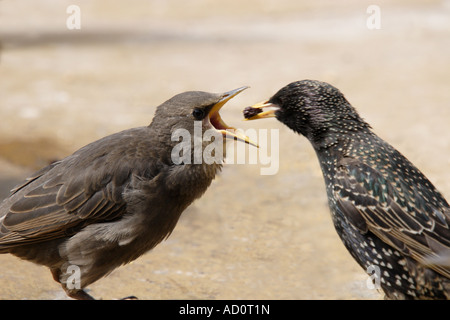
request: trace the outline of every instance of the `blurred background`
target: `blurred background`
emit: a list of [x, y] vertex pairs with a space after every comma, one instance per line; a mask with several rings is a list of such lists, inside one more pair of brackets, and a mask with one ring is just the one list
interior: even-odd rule
[[[279, 169], [276, 175], [260, 175], [260, 164], [227, 165], [206, 193], [185, 212], [170, 238], [146, 255], [90, 286], [89, 293], [98, 298], [111, 299], [134, 295], [142, 299], [380, 299], [383, 295], [365, 285], [368, 277], [345, 250], [331, 223], [321, 172], [314, 152], [306, 139], [295, 134], [275, 120], [243, 122], [242, 109], [269, 97], [289, 82], [308, 78], [326, 81], [339, 88], [379, 135], [393, 145], [419, 167], [446, 197], [450, 198], [449, 166], [450, 162], [450, 0], [345, 1], [251, 0], [246, 1], [178, 0], [136, 0], [127, 2], [115, 0], [42, 0], [38, 1], [2, 0], [0, 7], [0, 199], [6, 197], [10, 189], [35, 170], [54, 160], [63, 158], [89, 142], [120, 130], [149, 124], [157, 106], [177, 93], [189, 90], [222, 92], [246, 85], [251, 87], [229, 102], [221, 113], [227, 123], [239, 128], [279, 129]], [[65, 295], [46, 268], [3, 254], [0, 258], [0, 299], [64, 299]], [[66, 11], [72, 4], [80, 9], [79, 29], [71, 29], [75, 11]], [[379, 8], [379, 21], [369, 9], [370, 4]]]

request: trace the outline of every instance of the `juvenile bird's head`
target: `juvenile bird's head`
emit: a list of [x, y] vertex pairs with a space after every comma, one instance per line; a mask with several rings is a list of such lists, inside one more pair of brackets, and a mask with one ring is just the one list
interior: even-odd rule
[[[244, 115], [248, 114], [247, 120], [251, 120], [271, 117], [275, 117], [280, 121], [296, 132], [301, 134], [308, 138], [314, 146], [325, 146], [335, 141], [337, 136], [368, 129], [369, 125], [362, 119], [338, 89], [327, 83], [314, 80], [303, 80], [291, 83], [281, 89], [268, 100], [249, 107], [244, 111]], [[266, 108], [269, 110], [261, 111]]]
[[159, 136], [159, 141], [173, 148], [181, 143], [184, 143], [183, 153], [189, 151], [193, 158], [200, 145], [202, 152], [208, 144], [221, 142], [224, 144], [219, 147], [224, 147], [226, 139], [232, 139], [242, 141], [246, 143], [253, 144], [248, 137], [226, 124], [222, 119], [219, 112], [225, 103], [248, 87], [243, 87], [227, 92], [218, 94], [198, 91], [191, 91], [182, 93], [175, 96], [165, 102], [158, 107], [150, 127], [156, 131]]

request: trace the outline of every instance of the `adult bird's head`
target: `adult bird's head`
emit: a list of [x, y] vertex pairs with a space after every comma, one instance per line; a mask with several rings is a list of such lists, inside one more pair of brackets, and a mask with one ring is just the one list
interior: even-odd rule
[[245, 109], [243, 114], [247, 120], [251, 120], [274, 117], [296, 132], [301, 134], [308, 138], [315, 147], [321, 147], [333, 144], [340, 135], [344, 135], [361, 130], [366, 130], [370, 127], [358, 114], [338, 89], [327, 83], [314, 80], [303, 80], [291, 83], [281, 89], [274, 95], [269, 100], [261, 102]]
[[242, 141], [249, 144], [255, 145], [249, 138], [238, 131], [234, 128], [227, 125], [222, 119], [219, 112], [225, 103], [249, 87], [242, 87], [237, 89], [223, 93], [218, 94], [199, 91], [191, 91], [182, 93], [175, 96], [165, 102], [158, 107], [150, 127], [156, 131], [161, 136], [159, 140], [172, 148], [181, 142], [189, 143], [193, 155], [197, 146], [201, 146], [202, 150], [217, 138], [220, 138], [224, 145], [227, 138]]

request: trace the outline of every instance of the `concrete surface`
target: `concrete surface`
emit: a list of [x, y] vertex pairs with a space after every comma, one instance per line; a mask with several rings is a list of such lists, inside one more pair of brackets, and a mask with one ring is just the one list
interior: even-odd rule
[[[120, 130], [150, 123], [156, 106], [179, 92], [190, 90], [222, 92], [246, 85], [252, 86], [230, 102], [221, 113], [226, 122], [239, 128], [279, 129], [279, 169], [276, 175], [260, 175], [261, 164], [229, 164], [204, 196], [186, 211], [169, 239], [139, 259], [90, 286], [90, 294], [98, 298], [112, 299], [135, 295], [142, 299], [380, 299], [383, 295], [366, 287], [367, 277], [346, 251], [334, 230], [329, 215], [321, 172], [310, 144], [274, 120], [243, 122], [241, 112], [244, 107], [267, 98], [289, 82], [308, 78], [328, 81], [340, 89], [379, 135], [395, 146], [423, 171], [445, 196], [450, 197], [449, 163], [450, 83], [450, 1], [318, 1], [310, 2], [291, 0], [276, 1], [138, 0], [126, 4], [119, 0], [42, 1], [4, 0], [0, 4], [0, 197], [7, 197], [7, 191], [29, 174], [51, 161], [65, 156], [91, 141]], [[64, 299], [65, 295], [46, 268], [3, 254], [0, 258], [0, 299]], [[81, 8], [81, 29], [68, 30], [66, 8], [74, 3]], [[369, 30], [366, 21], [372, 15], [365, 11], [373, 3], [381, 9], [381, 29]]]

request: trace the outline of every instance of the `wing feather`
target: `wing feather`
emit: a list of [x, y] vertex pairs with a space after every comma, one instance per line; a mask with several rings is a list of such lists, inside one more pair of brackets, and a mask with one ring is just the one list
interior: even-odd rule
[[[97, 184], [96, 189], [89, 184], [89, 180], [75, 179], [71, 180], [64, 176], [64, 172], [60, 172], [57, 166], [53, 165], [46, 170], [41, 170], [41, 176], [35, 176], [29, 179], [25, 183], [13, 190], [11, 203], [1, 221], [0, 236], [0, 248], [53, 239], [63, 237], [88, 224], [103, 221], [110, 221], [123, 215], [126, 208], [122, 195], [125, 185], [116, 186], [111, 178], [102, 178], [103, 184]], [[0, 207], [0, 211], [4, 211], [4, 207]], [[126, 184], [126, 179], [121, 181]]]
[[127, 209], [123, 194], [134, 188], [133, 176], [142, 178], [146, 184], [150, 184], [153, 178], [158, 175], [161, 166], [158, 153], [152, 146], [150, 127], [141, 127], [120, 132], [98, 140], [80, 149], [70, 156], [60, 161], [55, 162], [32, 175], [21, 184], [12, 190], [9, 198], [0, 203], [0, 250], [19, 245], [64, 237], [75, 233], [88, 224], [110, 221], [121, 218]]
[[[358, 230], [363, 233], [371, 231], [381, 239], [405, 254], [409, 255], [421, 263], [426, 264], [436, 271], [450, 278], [450, 262], [437, 264], [429, 261], [436, 261], [443, 257], [450, 257], [450, 208], [448, 204], [438, 192], [434, 190], [430, 182], [412, 186], [410, 179], [406, 182], [400, 178], [390, 179], [380, 171], [358, 160], [346, 158], [338, 164], [334, 194], [337, 207]], [[420, 180], [427, 179], [420, 175]]]

